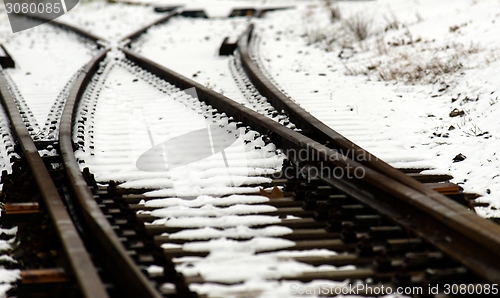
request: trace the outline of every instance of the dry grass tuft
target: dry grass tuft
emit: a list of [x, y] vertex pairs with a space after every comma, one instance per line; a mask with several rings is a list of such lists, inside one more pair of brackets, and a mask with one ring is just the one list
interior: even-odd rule
[[360, 13], [357, 13], [346, 19], [344, 21], [345, 26], [349, 29], [358, 41], [362, 41], [369, 37], [371, 33], [373, 20]]
[[315, 28], [307, 31], [306, 36], [308, 45], [319, 43], [327, 41], [331, 38], [333, 37], [329, 36], [325, 31], [325, 29]]
[[344, 63], [345, 73], [345, 75], [351, 76], [362, 75], [369, 75], [368, 69], [365, 67], [361, 65], [349, 64]]
[[415, 84], [423, 82], [433, 84], [440, 82], [442, 76], [459, 71], [463, 66], [458, 57], [454, 56], [445, 59], [440, 59], [434, 58], [429, 61], [422, 61], [422, 62], [406, 60], [405, 65], [388, 65], [382, 68], [379, 68], [377, 74], [378, 78], [384, 81], [392, 81], [394, 80], [403, 82], [409, 84]]
[[386, 27], [385, 25], [384, 32], [386, 32], [392, 30], [397, 30], [401, 28], [403, 24], [401, 23], [396, 15], [393, 11], [392, 12], [391, 10], [389, 15], [385, 15], [384, 18], [386, 22]]
[[376, 50], [379, 55], [387, 55], [389, 52], [389, 50], [386, 42], [384, 36], [378, 36], [376, 40], [375, 46]]

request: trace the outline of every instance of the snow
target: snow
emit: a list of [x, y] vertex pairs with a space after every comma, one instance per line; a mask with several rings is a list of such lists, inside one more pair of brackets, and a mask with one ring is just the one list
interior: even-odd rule
[[[446, 173], [454, 176], [453, 182], [462, 186], [465, 191], [482, 195], [479, 201], [491, 203], [490, 207], [475, 209], [483, 217], [497, 217], [500, 204], [500, 181], [498, 152], [498, 122], [499, 64], [497, 51], [500, 45], [496, 20], [500, 12], [496, 1], [430, 1], [426, 0], [409, 2], [381, 0], [380, 1], [338, 2], [342, 20], [333, 23], [323, 3], [313, 2], [299, 6], [296, 10], [271, 12], [262, 20], [256, 20], [257, 44], [255, 48], [258, 62], [272, 79], [303, 107], [331, 127], [395, 167], [433, 168], [426, 173]], [[371, 33], [364, 41], [357, 41], [345, 24], [357, 18], [369, 24]], [[449, 117], [454, 108], [465, 112], [463, 116]], [[463, 162], [453, 162], [453, 158], [460, 153], [467, 157]]]
[[164, 271], [164, 268], [160, 266], [155, 265], [151, 265], [146, 269], [149, 275], [149, 276], [153, 276], [162, 275]]
[[225, 197], [215, 197], [204, 195], [202, 195], [192, 200], [187, 200], [180, 198], [175, 198], [153, 199], [146, 202], [143, 204], [147, 207], [166, 207], [175, 206], [196, 207], [200, 207], [207, 204], [210, 204], [214, 206], [230, 206], [234, 204], [251, 204], [264, 203], [269, 201], [269, 198], [263, 196], [251, 195], [232, 195]]
[[337, 253], [329, 250], [323, 249], [310, 249], [312, 250], [297, 251], [291, 250], [285, 251], [281, 251], [265, 253], [262, 255], [266, 255], [268, 254], [281, 259], [287, 259], [297, 257], [327, 257], [335, 255], [337, 255]]
[[[221, 285], [214, 283], [196, 284], [192, 286], [198, 293], [205, 294], [209, 294], [213, 297], [238, 297], [242, 294], [252, 293], [256, 297], [262, 298], [269, 297], [267, 298], [284, 297], [304, 297], [303, 293], [295, 295], [291, 294], [291, 289], [294, 287], [312, 288], [310, 289], [318, 288], [320, 289], [325, 286], [329, 287], [343, 287], [348, 286], [347, 282], [337, 282], [322, 280], [324, 281], [316, 281], [309, 283], [303, 283], [295, 281], [282, 281], [260, 280], [251, 280], [242, 284], [237, 284], [229, 286]], [[307, 295], [307, 297], [319, 297], [319, 295]]]
[[226, 215], [215, 218], [205, 217], [170, 218], [163, 218], [152, 221], [152, 224], [163, 225], [170, 227], [197, 228], [205, 227], [224, 228], [242, 226], [254, 226], [275, 224], [282, 221], [276, 216], [257, 215], [246, 215], [242, 216], [234, 215]]
[[168, 235], [170, 239], [203, 240], [203, 239], [226, 238], [240, 239], [249, 238], [262, 236], [271, 237], [276, 237], [281, 236], [292, 233], [291, 228], [276, 226], [269, 226], [264, 228], [258, 229], [254, 229], [244, 226], [236, 226], [238, 227], [225, 229], [221, 230], [208, 227], [197, 229], [191, 229], [178, 232]]
[[[2, 267], [0, 270], [0, 297], [4, 297], [7, 291], [12, 287], [11, 283], [13, 283], [20, 278], [20, 270], [16, 269], [6, 269]], [[13, 263], [17, 262], [9, 255], [12, 249], [12, 244], [14, 241], [14, 237], [9, 240], [0, 240], [0, 253], [3, 253], [0, 256], [0, 261], [6, 263], [6, 262]], [[17, 226], [12, 228], [6, 229], [0, 228], [0, 234], [4, 239], [6, 235], [13, 237], [17, 232]]]
[[198, 242], [190, 242], [183, 245], [183, 249], [187, 251], [209, 251], [211, 252], [216, 251], [219, 253], [225, 252], [224, 251], [233, 253], [234, 251], [239, 252], [244, 252], [251, 251], [254, 253], [265, 251], [276, 250], [292, 247], [296, 244], [293, 241], [270, 237], [255, 237], [250, 240], [244, 241], [238, 241], [221, 238], [208, 241]]
[[[306, 272], [336, 270], [336, 266], [326, 265], [317, 267], [291, 260], [279, 260], [267, 255], [253, 254], [254, 251], [261, 248], [253, 244], [245, 249], [239, 246], [234, 247], [230, 245], [222, 250], [215, 250], [223, 247], [216, 246], [206, 258], [201, 258], [196, 261], [193, 259], [189, 262], [176, 265], [176, 269], [186, 276], [201, 275], [205, 281], [231, 284], [241, 282], [250, 282], [254, 280], [277, 279], [285, 277], [290, 277], [299, 275]], [[354, 266], [349, 266], [342, 269], [352, 269]], [[196, 290], [196, 284], [191, 287]], [[227, 258], [230, 252], [231, 258]], [[247, 265], [252, 263], [252, 267]]]
[[0, 228], [0, 234], [1, 234], [10, 235], [8, 236], [16, 235], [18, 228], [16, 227], [11, 227], [13, 228], [3, 229], [5, 228]]
[[[333, 22], [324, 1], [198, 1], [187, 2], [187, 9], [204, 8], [212, 18], [224, 16], [235, 7], [294, 4], [296, 9], [268, 13], [262, 20], [245, 18], [196, 20], [178, 17], [154, 28], [132, 45], [134, 50], [264, 114], [271, 114], [252, 90], [245, 90], [238, 64], [233, 57], [218, 57], [218, 49], [225, 35], [233, 40], [253, 21], [255, 25], [254, 57], [266, 74], [294, 100], [325, 123], [395, 167], [430, 168], [426, 173], [448, 173], [468, 192], [479, 193], [481, 201], [490, 203], [490, 207], [479, 207], [475, 209], [483, 217], [499, 217], [500, 197], [499, 145], [498, 98], [500, 83], [498, 51], [500, 44], [498, 36], [500, 9], [496, 0], [338, 1], [341, 20]], [[270, 181], [269, 175], [279, 171], [283, 157], [272, 144], [266, 145], [255, 132], [240, 129], [221, 115], [209, 119], [212, 108], [198, 104], [178, 90], [145, 73], [133, 74], [134, 68], [121, 60], [121, 53], [111, 52], [99, 81], [95, 80], [87, 90], [85, 102], [88, 112], [80, 110], [78, 115], [89, 119], [75, 137], [75, 142], [82, 141], [77, 155], [82, 167], [89, 167], [99, 182], [117, 181], [122, 188], [142, 188], [149, 191], [144, 206], [162, 208], [148, 213], [160, 217], [151, 224], [189, 228], [169, 235], [172, 239], [193, 240], [185, 244], [164, 244], [164, 248], [183, 248], [187, 250], [210, 252], [207, 258], [177, 258], [177, 269], [188, 276], [200, 275], [209, 283], [189, 285], [192, 289], [210, 296], [236, 296], [251, 293], [261, 297], [291, 297], [290, 286], [318, 287], [322, 285], [345, 286], [343, 282], [316, 281], [312, 283], [270, 280], [310, 271], [348, 269], [329, 266], [315, 267], [293, 261], [298, 256], [329, 256], [337, 254], [328, 250], [293, 251], [292, 242], [278, 238], [292, 231], [278, 225], [282, 219], [258, 213], [275, 210], [266, 204], [267, 198], [250, 194], [258, 193], [257, 184]], [[26, 112], [34, 133], [41, 138], [54, 138], [47, 134], [50, 120], [55, 119], [72, 79], [95, 52], [95, 46], [77, 36], [47, 24], [12, 35], [4, 7], [0, 4], [0, 41], [17, 61], [18, 68], [5, 70], [19, 105]], [[237, 135], [237, 140], [224, 150], [230, 166], [226, 166], [221, 152], [188, 164], [179, 158], [168, 164], [160, 163], [155, 171], [140, 171], [137, 166], [138, 157], [156, 144], [208, 127], [210, 121]], [[81, 26], [115, 43], [127, 33], [164, 15], [155, 13], [151, 6], [110, 4], [100, 0], [80, 4], [59, 20]], [[13, 140], [9, 133], [5, 116], [0, 114], [0, 168], [8, 170]], [[19, 271], [0, 269], [0, 293], [5, 293], [19, 276]], [[368, 36], [360, 42], [349, 28], [357, 22], [369, 24]], [[149, 275], [161, 274], [162, 267], [149, 266]], [[152, 169], [158, 160], [153, 158], [140, 165]], [[453, 162], [453, 158], [460, 153], [466, 156], [465, 161]], [[9, 250], [8, 241], [0, 241], [0, 250]], [[182, 4], [186, 1], [165, 1], [160, 4]], [[164, 284], [164, 291], [172, 290], [173, 284]], [[265, 252], [286, 247], [289, 251]], [[455, 108], [459, 115], [449, 115]], [[240, 282], [232, 285], [218, 284]]]
[[11, 249], [11, 246], [9, 242], [4, 240], [0, 240], [0, 251], [5, 251]]
[[205, 216], [218, 217], [231, 214], [241, 215], [244, 214], [252, 214], [264, 212], [271, 212], [277, 210], [275, 207], [266, 205], [258, 205], [248, 206], [240, 204], [236, 204], [225, 208], [219, 208], [212, 205], [204, 205], [203, 207], [199, 208], [174, 207], [158, 209], [151, 212], [151, 215], [157, 217], [163, 217], [167, 216], [178, 217]]
[[[207, 193], [212, 195], [221, 196], [233, 194], [254, 194], [259, 192], [259, 187], [240, 187], [236, 188], [230, 187], [225, 187], [220, 185], [210, 186], [212, 185], [205, 186], [197, 185], [192, 188], [189, 187], [189, 182], [187, 183], [182, 183], [185, 185], [179, 185], [174, 188], [168, 188], [157, 190], [147, 192], [146, 195], [155, 196], [161, 196], [165, 197], [174, 196], [188, 197], [195, 196], [198, 194]], [[261, 182], [269, 182], [269, 180], [263, 178]]]
[[[20, 278], [20, 270], [14, 270], [0, 269], [0, 279], [4, 282], [13, 282]], [[6, 286], [4, 285], [3, 285], [1, 286]]]

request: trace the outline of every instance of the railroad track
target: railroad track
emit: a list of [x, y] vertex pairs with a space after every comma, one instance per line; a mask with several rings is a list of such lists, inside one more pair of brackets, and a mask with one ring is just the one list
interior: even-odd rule
[[[460, 284], [493, 291], [493, 284], [498, 284], [500, 265], [493, 262], [498, 256], [499, 226], [477, 216], [468, 209], [417, 181], [438, 182], [444, 177], [414, 175], [414, 179], [394, 169], [316, 120], [277, 92], [252, 63], [245, 46], [252, 28], [240, 39], [239, 50], [242, 65], [255, 87], [278, 111], [282, 111], [297, 129], [287, 127], [173, 71], [143, 57], [127, 48], [129, 41], [146, 31], [145, 27], [127, 36], [119, 48], [103, 48], [74, 79], [59, 124], [58, 141], [33, 142], [3, 76], [0, 86], [3, 104], [9, 115], [23, 158], [15, 164], [13, 174], [2, 178], [13, 182], [3, 191], [7, 199], [4, 215], [15, 216], [27, 209], [34, 213], [49, 214], [55, 230], [67, 232], [57, 234], [67, 261], [64, 269], [49, 270], [52, 284], [67, 284], [72, 294], [93, 297], [121, 295], [136, 297], [240, 296], [249, 297], [263, 295], [288, 296], [296, 292], [328, 286], [330, 295], [357, 284], [355, 294], [366, 295], [380, 294], [382, 287], [429, 290], [437, 285], [443, 294], [447, 284]], [[223, 161], [206, 160], [176, 161], [188, 169], [183, 180], [168, 175], [169, 171], [179, 175], [183, 170], [164, 163], [166, 142], [160, 148], [154, 138], [187, 135], [197, 128], [229, 146], [220, 149]], [[43, 200], [36, 202], [31, 195], [23, 202], [10, 202], [29, 175], [37, 184]], [[150, 123], [142, 133], [125, 142], [138, 123]], [[203, 156], [203, 144], [183, 147], [187, 152]], [[431, 185], [443, 192], [457, 192], [451, 184]], [[177, 129], [162, 113], [186, 125], [185, 129]], [[44, 159], [39, 156], [39, 149], [58, 152]], [[40, 272], [26, 271], [24, 283]], [[227, 166], [243, 157], [246, 165]], [[60, 193], [73, 198], [63, 203]], [[145, 117], [147, 121], [133, 121], [134, 116]], [[65, 203], [77, 225], [72, 225]], [[151, 103], [137, 102], [149, 97]], [[102, 120], [106, 112], [112, 120]], [[81, 171], [79, 164], [90, 167]], [[114, 120], [132, 122], [127, 125]]]

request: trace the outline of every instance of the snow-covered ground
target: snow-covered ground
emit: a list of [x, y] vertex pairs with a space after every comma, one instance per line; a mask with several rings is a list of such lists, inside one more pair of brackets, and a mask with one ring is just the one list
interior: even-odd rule
[[[498, 33], [500, 10], [497, 1], [474, 1], [462, 0], [452, 1], [430, 0], [408, 1], [381, 0], [377, 1], [346, 1], [332, 2], [329, 7], [322, 1], [311, 1], [297, 6], [296, 10], [270, 12], [264, 20], [256, 21], [256, 33], [260, 38], [257, 48], [261, 63], [271, 78], [301, 105], [336, 130], [395, 166], [405, 166], [397, 163], [408, 158], [421, 159], [433, 167], [432, 173], [449, 173], [455, 177], [454, 181], [470, 192], [481, 194], [480, 201], [489, 202], [492, 207], [476, 209], [479, 214], [487, 217], [500, 215], [496, 210], [500, 205], [500, 162], [497, 153], [500, 143], [498, 118], [500, 111], [498, 103], [500, 80], [498, 54], [500, 39]], [[452, 162], [459, 153], [467, 157], [462, 162]], [[383, 153], [397, 150], [401, 156], [388, 156]]]

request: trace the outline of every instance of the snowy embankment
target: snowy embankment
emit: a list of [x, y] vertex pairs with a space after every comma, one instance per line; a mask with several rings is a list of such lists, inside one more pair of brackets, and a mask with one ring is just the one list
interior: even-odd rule
[[[427, 173], [449, 173], [464, 190], [482, 195], [478, 200], [491, 203], [491, 207], [475, 208], [479, 214], [486, 217], [500, 217], [496, 208], [500, 207], [500, 161], [496, 152], [500, 145], [499, 135], [500, 125], [497, 120], [500, 115], [500, 82], [498, 52], [500, 45], [498, 16], [500, 12], [497, 1], [436, 1], [424, 0], [416, 2], [380, 0], [376, 1], [342, 1], [326, 4], [322, 1], [307, 2], [293, 10], [269, 13], [263, 21], [259, 20], [255, 31], [260, 38], [257, 47], [260, 62], [272, 79], [300, 104], [331, 127], [394, 166], [400, 167], [428, 165], [434, 168]], [[460, 154], [466, 157], [461, 161], [453, 161]]]

